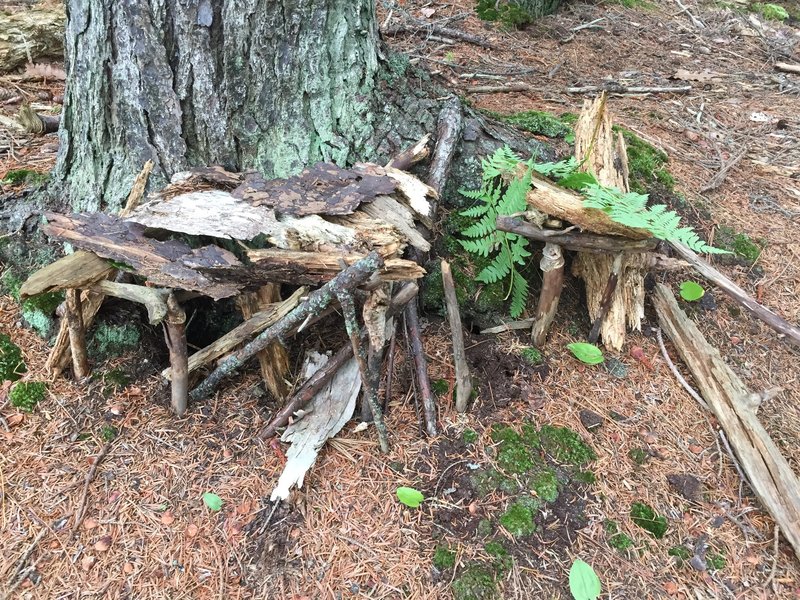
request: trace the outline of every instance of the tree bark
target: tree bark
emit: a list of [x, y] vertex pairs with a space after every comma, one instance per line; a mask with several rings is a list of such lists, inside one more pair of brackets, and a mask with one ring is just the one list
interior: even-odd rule
[[[152, 159], [154, 166], [148, 189], [162, 187], [173, 173], [195, 166], [217, 164], [233, 171], [256, 170], [269, 178], [296, 174], [306, 165], [322, 160], [342, 164], [366, 157], [388, 157], [433, 128], [432, 100], [427, 106], [420, 98], [405, 98], [406, 112], [384, 102], [387, 86], [381, 77], [380, 44], [373, 0], [324, 0], [259, 2], [252, 0], [165, 2], [157, 0], [68, 0], [65, 59], [68, 76], [54, 191], [62, 191], [75, 211], [118, 210], [145, 162]], [[386, 133], [397, 121], [405, 124], [392, 135]]]

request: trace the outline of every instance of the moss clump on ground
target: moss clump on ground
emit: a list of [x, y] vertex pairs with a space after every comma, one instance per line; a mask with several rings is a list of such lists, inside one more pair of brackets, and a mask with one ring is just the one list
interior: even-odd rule
[[484, 497], [497, 490], [511, 494], [519, 491], [519, 486], [514, 480], [506, 476], [494, 469], [486, 469], [484, 470], [476, 471], [470, 478], [472, 486], [480, 497]]
[[573, 133], [572, 127], [561, 119], [547, 112], [535, 111], [524, 111], [517, 113], [508, 115], [504, 115], [497, 113], [490, 113], [493, 117], [534, 134], [541, 135], [551, 138], [565, 138]]
[[476, 535], [480, 537], [487, 537], [493, 533], [494, 527], [489, 519], [484, 518], [479, 521], [476, 531]]
[[612, 520], [606, 520], [604, 523], [605, 530], [608, 535], [607, 543], [611, 547], [620, 551], [630, 549], [633, 545], [633, 540], [626, 534], [620, 531], [617, 523]]
[[11, 390], [9, 396], [10, 401], [13, 406], [27, 412], [32, 412], [38, 403], [45, 398], [47, 387], [45, 382], [19, 382], [14, 385]]
[[462, 441], [467, 444], [471, 444], [476, 442], [478, 438], [478, 434], [475, 430], [471, 429], [465, 429], [462, 434]]
[[448, 381], [444, 379], [437, 379], [433, 381], [432, 380], [431, 385], [432, 391], [438, 396], [442, 396], [446, 394], [450, 391], [450, 385]]
[[10, 269], [6, 269], [0, 276], [0, 292], [8, 295], [18, 302], [19, 302], [19, 293], [23, 280], [19, 275]]
[[727, 562], [725, 556], [721, 553], [714, 552], [707, 554], [706, 559], [707, 566], [712, 569], [716, 570], [720, 570], [726, 567]]
[[435, 551], [433, 559], [433, 566], [441, 572], [454, 567], [456, 559], [456, 553], [448, 548], [442, 546], [438, 546]]
[[536, 492], [537, 497], [546, 502], [555, 502], [559, 494], [559, 483], [554, 471], [548, 467], [546, 467], [532, 476], [529, 483], [529, 487]]
[[499, 520], [501, 525], [512, 535], [516, 537], [521, 537], [530, 535], [535, 532], [536, 528], [534, 521], [534, 510], [529, 502], [518, 501], [511, 504]]
[[692, 557], [692, 553], [689, 549], [682, 545], [678, 545], [673, 547], [669, 549], [668, 554], [670, 556], [676, 557], [681, 564], [683, 561], [687, 561]]
[[110, 442], [114, 440], [118, 435], [118, 431], [116, 427], [109, 425], [103, 425], [100, 430], [100, 435], [105, 442]]
[[7, 172], [4, 178], [0, 183], [7, 185], [29, 184], [37, 186], [47, 182], [49, 177], [47, 173], [43, 173], [28, 169], [15, 169]]
[[771, 3], [754, 3], [750, 5], [750, 9], [760, 15], [765, 19], [769, 20], [782, 22], [788, 20], [790, 16], [787, 10], [783, 6]]
[[554, 459], [562, 463], [577, 466], [581, 466], [597, 458], [596, 454], [592, 448], [585, 443], [577, 433], [566, 427], [557, 427], [545, 424], [540, 430], [539, 435], [543, 449], [547, 451]]
[[17, 381], [27, 370], [26, 366], [22, 358], [22, 354], [20, 348], [12, 342], [11, 338], [5, 334], [0, 334], [0, 382], [5, 381]]
[[752, 264], [758, 259], [764, 246], [755, 242], [746, 234], [737, 232], [732, 228], [725, 226], [720, 226], [717, 230], [715, 237], [715, 245], [725, 250], [731, 251], [738, 257]]
[[537, 348], [533, 347], [527, 347], [522, 350], [520, 354], [525, 361], [532, 365], [538, 365], [542, 363], [543, 359], [542, 353]]
[[139, 346], [140, 339], [140, 331], [132, 324], [114, 325], [102, 323], [95, 330], [90, 347], [90, 351], [92, 355], [98, 358], [106, 358], [120, 355]]
[[492, 21], [499, 22], [506, 27], [511, 28], [519, 28], [530, 23], [534, 18], [515, 2], [491, 0], [478, 0], [476, 8], [476, 12], [481, 19], [488, 21]]
[[27, 299], [22, 302], [21, 309], [22, 316], [25, 320], [41, 337], [46, 338], [50, 336], [53, 331], [53, 327], [54, 323], [53, 316], [57, 307], [63, 302], [65, 297], [63, 292], [51, 292], [38, 295]]
[[646, 462], [648, 458], [648, 454], [644, 450], [640, 448], [633, 448], [629, 450], [628, 455], [631, 460], [638, 465], [642, 465]]
[[506, 549], [503, 544], [497, 541], [492, 541], [485, 544], [484, 549], [487, 554], [493, 557], [493, 565], [497, 573], [501, 575], [509, 570], [513, 564], [513, 560]]
[[636, 502], [632, 504], [630, 514], [632, 521], [638, 526], [645, 530], [656, 538], [661, 539], [667, 531], [668, 526], [666, 518], [657, 514], [651, 506], [641, 502]]
[[453, 595], [455, 600], [492, 600], [498, 597], [496, 592], [498, 592], [494, 573], [488, 568], [477, 563], [466, 568], [459, 577], [454, 580], [452, 586]]
[[627, 147], [627, 151], [630, 183], [631, 190], [640, 193], [646, 193], [657, 183], [671, 192], [674, 188], [675, 180], [666, 167], [669, 157], [662, 151], [657, 149], [640, 138], [632, 132], [624, 128], [615, 126], [615, 131], [621, 131]]

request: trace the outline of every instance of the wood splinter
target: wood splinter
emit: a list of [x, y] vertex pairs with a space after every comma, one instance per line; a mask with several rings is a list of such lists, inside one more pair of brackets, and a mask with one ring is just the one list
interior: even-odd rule
[[451, 331], [456, 382], [456, 410], [460, 413], [466, 412], [467, 406], [472, 390], [472, 382], [466, 357], [463, 330], [451, 268], [447, 261], [441, 260], [441, 268], [446, 307]]

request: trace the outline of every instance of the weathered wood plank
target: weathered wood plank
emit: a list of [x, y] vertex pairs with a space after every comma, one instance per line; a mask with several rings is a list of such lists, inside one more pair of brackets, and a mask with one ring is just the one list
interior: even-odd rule
[[215, 246], [207, 246], [193, 251], [186, 243], [174, 240], [161, 241], [144, 236], [144, 226], [102, 213], [87, 215], [63, 215], [55, 213], [46, 213], [49, 223], [42, 228], [47, 235], [55, 239], [72, 243], [76, 247], [91, 251], [99, 256], [130, 265], [138, 274], [147, 278], [150, 283], [167, 288], [196, 291], [216, 299], [237, 295], [242, 287], [232, 283], [211, 281], [195, 268], [200, 267], [234, 267], [242, 265], [232, 253]]
[[79, 250], [71, 254], [63, 257], [32, 274], [20, 288], [20, 298], [24, 299], [41, 293], [59, 291], [69, 289], [80, 289], [88, 287], [96, 282], [106, 278], [114, 268], [105, 260], [90, 252]]
[[718, 350], [710, 345], [697, 327], [680, 308], [671, 291], [662, 284], [656, 284], [654, 301], [660, 324], [669, 336], [692, 373], [703, 397], [711, 408], [725, 432], [754, 491], [766, 510], [770, 513], [793, 548], [796, 556], [800, 559], [800, 480], [756, 416], [759, 396], [750, 392], [722, 358]]

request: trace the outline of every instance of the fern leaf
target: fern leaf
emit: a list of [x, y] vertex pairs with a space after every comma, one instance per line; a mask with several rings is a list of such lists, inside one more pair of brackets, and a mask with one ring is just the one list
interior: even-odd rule
[[527, 280], [519, 273], [515, 270], [512, 275], [512, 281], [510, 312], [511, 318], [517, 318], [522, 314], [526, 307], [529, 293]]

